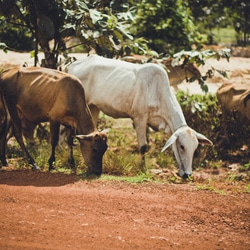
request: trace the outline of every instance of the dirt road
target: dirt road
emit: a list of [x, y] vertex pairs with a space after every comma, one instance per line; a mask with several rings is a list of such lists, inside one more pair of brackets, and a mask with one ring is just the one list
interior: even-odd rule
[[9, 170], [7, 168], [0, 171], [0, 209], [1, 213], [0, 220], [0, 249], [22, 250], [29, 249], [158, 249], [242, 249], [250, 249], [250, 194], [239, 193], [233, 193], [225, 195], [218, 194], [211, 191], [198, 190], [191, 184], [183, 184], [179, 185], [147, 183], [141, 184], [132, 184], [116, 181], [92, 180], [94, 181], [79, 180], [73, 175], [57, 174], [41, 172], [34, 172], [30, 170]]

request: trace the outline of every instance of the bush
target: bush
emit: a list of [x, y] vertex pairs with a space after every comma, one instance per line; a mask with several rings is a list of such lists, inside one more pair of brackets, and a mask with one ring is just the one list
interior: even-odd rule
[[0, 19], [0, 40], [1, 42], [6, 44], [9, 48], [20, 51], [30, 51], [34, 49], [34, 37], [33, 37], [28, 29], [24, 27], [12, 27], [7, 24], [4, 20]]
[[200, 160], [206, 159], [211, 160], [237, 161], [243, 163], [248, 161], [249, 157], [250, 139], [249, 135], [250, 133], [250, 126], [246, 124], [242, 124], [242, 121], [234, 114], [228, 115], [226, 121], [223, 117], [222, 110], [218, 102], [216, 95], [194, 95], [190, 96], [181, 91], [177, 92], [177, 98], [181, 106], [188, 125], [197, 131], [203, 134], [213, 141], [214, 145], [213, 147], [199, 147], [197, 151]]

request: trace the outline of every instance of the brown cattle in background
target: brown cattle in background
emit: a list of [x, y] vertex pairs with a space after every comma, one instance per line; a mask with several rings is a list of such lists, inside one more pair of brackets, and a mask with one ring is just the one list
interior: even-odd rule
[[[225, 83], [217, 90], [217, 95], [218, 101], [221, 106], [222, 110], [223, 134], [222, 140], [221, 140], [220, 144], [224, 146], [224, 147], [234, 138], [235, 134], [230, 132], [230, 128], [233, 126], [250, 126], [250, 84], [239, 84]], [[236, 129], [236, 135], [235, 140], [240, 139]]]
[[240, 119], [247, 122], [249, 125], [250, 123], [250, 84], [239, 84], [225, 83], [218, 89], [217, 94], [217, 96], [218, 100], [222, 107], [223, 111], [223, 112], [238, 113]]

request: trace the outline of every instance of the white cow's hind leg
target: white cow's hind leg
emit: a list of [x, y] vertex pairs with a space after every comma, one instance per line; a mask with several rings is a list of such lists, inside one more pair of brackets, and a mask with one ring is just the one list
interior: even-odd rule
[[147, 141], [146, 130], [147, 128], [146, 121], [143, 119], [136, 118], [138, 119], [134, 119], [134, 125], [136, 132], [139, 148], [140, 152], [142, 156], [142, 170], [145, 171], [145, 154], [147, 150]]

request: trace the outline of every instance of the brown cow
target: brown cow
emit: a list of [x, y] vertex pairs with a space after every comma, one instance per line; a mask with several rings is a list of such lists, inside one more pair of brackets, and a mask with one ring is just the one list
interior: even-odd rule
[[250, 125], [250, 100], [249, 102], [250, 96], [250, 84], [239, 84], [225, 83], [218, 89], [217, 94], [217, 96], [218, 100], [222, 107], [224, 112], [236, 112], [238, 113], [240, 118], [247, 121]]
[[229, 123], [228, 122], [228, 117], [231, 117], [232, 114], [238, 118], [235, 119], [239, 119], [241, 123], [245, 123], [246, 125], [250, 125], [250, 100], [249, 102], [250, 96], [250, 84], [237, 84], [225, 83], [218, 89], [217, 93], [217, 97], [220, 104], [222, 108], [222, 117], [224, 125], [224, 135], [220, 143], [224, 145], [224, 144], [230, 142], [229, 138], [228, 127]]
[[[88, 167], [88, 173], [101, 174], [102, 170], [102, 159], [107, 147], [107, 137], [105, 132], [98, 132], [93, 122], [92, 116], [86, 104], [84, 90], [78, 79], [68, 74], [59, 71], [43, 68], [30, 67], [24, 68], [20, 67], [16, 67], [5, 71], [0, 76], [0, 88], [2, 104], [4, 111], [1, 118], [0, 151], [1, 162], [3, 166], [7, 165], [5, 153], [6, 137], [8, 131], [7, 124], [7, 116], [10, 115], [14, 128], [14, 134], [25, 155], [33, 169], [39, 169], [34, 160], [25, 147], [22, 136], [22, 120], [24, 119], [30, 123], [37, 124], [41, 122], [49, 121], [50, 125], [51, 147], [52, 145], [51, 155], [49, 159], [49, 170], [53, 169], [53, 164], [55, 161], [55, 148], [58, 142], [60, 123], [70, 129], [72, 134], [76, 135], [80, 142], [81, 152]], [[74, 162], [72, 150], [73, 140], [71, 136], [69, 142], [71, 149], [71, 153], [68, 161], [74, 166]]]
[[182, 83], [183, 80], [186, 80], [188, 82], [192, 82], [196, 80], [198, 81], [201, 86], [203, 84], [202, 77], [202, 76], [199, 70], [195, 65], [191, 63], [187, 63], [183, 65], [172, 66], [172, 59], [170, 58], [166, 60], [161, 61], [163, 62], [162, 63], [167, 69], [170, 84], [177, 92], [178, 88], [177, 85], [181, 83]]

